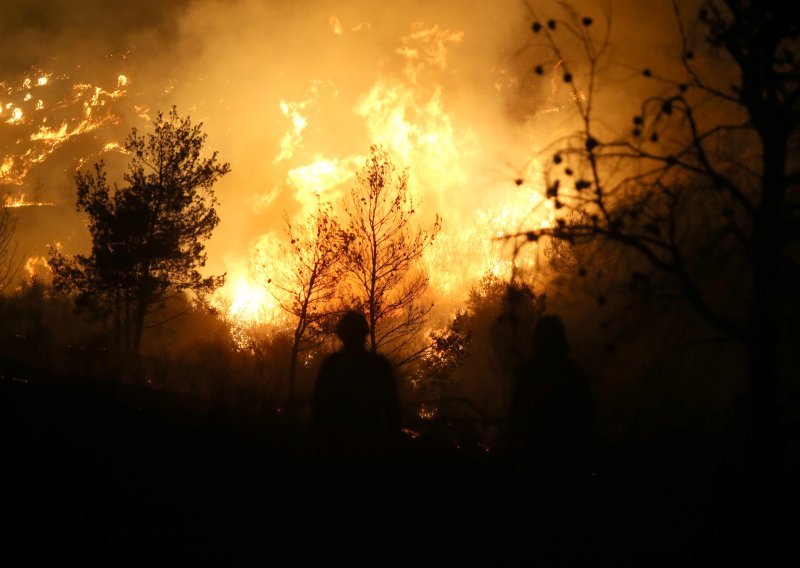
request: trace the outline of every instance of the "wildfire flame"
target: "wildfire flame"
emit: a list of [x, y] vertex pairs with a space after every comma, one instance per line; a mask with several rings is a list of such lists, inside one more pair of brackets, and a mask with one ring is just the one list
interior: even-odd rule
[[3, 206], [9, 208], [32, 207], [52, 206], [56, 204], [50, 202], [32, 201], [26, 200], [26, 194], [22, 193], [15, 196], [6, 196]]
[[[320, 199], [337, 207], [363, 164], [370, 144], [382, 144], [400, 168], [410, 168], [409, 190], [416, 203], [420, 224], [428, 226], [436, 213], [442, 215], [442, 230], [422, 260], [430, 278], [431, 294], [444, 303], [461, 301], [471, 285], [487, 272], [507, 278], [515, 268], [536, 269], [533, 255], [514, 259], [500, 238], [511, 231], [534, 229], [554, 223], [555, 211], [543, 197], [543, 189], [530, 181], [541, 177], [536, 161], [493, 177], [481, 176], [477, 164], [495, 159], [480, 127], [473, 129], [452, 101], [449, 54], [465, 42], [465, 32], [417, 22], [399, 39], [390, 53], [394, 63], [381, 68], [378, 76], [359, 84], [354, 95], [340, 97], [338, 89], [349, 92], [331, 77], [311, 77], [288, 97], [285, 91], [258, 109], [283, 130], [271, 142], [273, 149], [262, 161], [270, 167], [266, 192], [253, 191], [241, 201], [253, 216], [276, 212], [276, 203], [298, 205], [289, 212], [293, 222], [313, 211]], [[151, 121], [151, 106], [130, 99], [131, 75], [114, 70], [99, 81], [78, 81], [64, 74], [36, 70], [10, 83], [0, 83], [0, 126], [9, 140], [0, 156], [0, 184], [7, 187], [6, 207], [45, 206], [53, 203], [28, 199], [23, 191], [33, 169], [70, 140], [90, 134], [95, 143], [93, 154], [79, 156], [81, 167], [99, 153], [124, 152], [117, 137], [103, 129], [121, 121], [115, 105], [126, 103], [132, 108], [124, 115]], [[226, 284], [214, 299], [232, 320], [244, 323], [277, 323], [285, 321], [265, 268], [286, 262], [274, 244], [279, 238], [281, 223], [271, 214], [271, 226], [265, 223], [262, 235], [225, 244], [221, 270], [209, 267], [210, 271], [227, 273]], [[339, 44], [371, 31], [371, 24], [330, 16], [330, 33]], [[338, 132], [331, 128], [329, 115], [345, 116], [347, 126], [363, 138], [360, 145], [338, 145]], [[155, 90], [177, 98], [182, 89], [179, 78], [169, 78]], [[200, 100], [180, 108], [212, 125]], [[234, 199], [233, 192], [219, 193], [221, 203]], [[231, 161], [237, 173], [237, 164], [221, 150], [220, 156]], [[223, 215], [223, 223], [238, 223], [238, 218], [231, 221]], [[257, 117], [247, 124], [257, 124]]]
[[[9, 97], [17, 100], [0, 104], [0, 114], [5, 110], [8, 117], [4, 122], [16, 130], [5, 133], [15, 138], [14, 155], [3, 156], [0, 168], [0, 184], [18, 186], [24, 185], [30, 171], [35, 165], [43, 162], [56, 150], [71, 139], [94, 131], [118, 120], [115, 114], [108, 110], [110, 103], [124, 97], [129, 81], [126, 75], [117, 75], [115, 90], [87, 83], [70, 84], [69, 76], [56, 76], [52, 73], [40, 72], [36, 78], [25, 77], [18, 88], [5, 83], [0, 83]], [[55, 115], [48, 115], [43, 112], [48, 106], [57, 109]], [[21, 142], [27, 142], [27, 148], [20, 151]], [[34, 89], [38, 96], [33, 96]]]
[[27, 259], [24, 265], [25, 272], [29, 279], [40, 278], [50, 274], [50, 268], [47, 259], [43, 256], [34, 256]]
[[[460, 301], [470, 285], [487, 272], [507, 278], [513, 269], [534, 269], [535, 261], [531, 254], [512, 261], [510, 252], [498, 238], [510, 231], [538, 228], [552, 222], [554, 211], [538, 188], [511, 178], [504, 180], [505, 187], [492, 187], [492, 193], [503, 197], [484, 207], [456, 207], [452, 200], [458, 189], [469, 185], [470, 163], [478, 159], [481, 149], [475, 138], [457, 130], [453, 116], [446, 110], [443, 86], [423, 79], [428, 74], [446, 71], [448, 48], [460, 45], [464, 33], [416, 24], [409, 35], [402, 38], [397, 53], [405, 62], [400, 75], [380, 77], [360, 98], [352, 110], [354, 119], [362, 122], [370, 142], [382, 144], [401, 166], [410, 166], [410, 192], [430, 218], [432, 212], [440, 212], [444, 218], [441, 233], [423, 259], [433, 293], [446, 301]], [[305, 136], [314, 123], [313, 111], [326, 81], [312, 80], [306, 98], [296, 101], [281, 100], [278, 106], [281, 114], [290, 121], [273, 161], [275, 165], [287, 162], [295, 165], [287, 171], [285, 184], [300, 205], [298, 216], [311, 212], [320, 197], [334, 204], [338, 202], [366, 158], [363, 154], [326, 155], [313, 149]], [[245, 277], [238, 275], [230, 280], [220, 295], [231, 299], [227, 312], [234, 318], [263, 322], [265, 313], [277, 318], [275, 303], [267, 291], [268, 275], [256, 268]], [[524, 180], [538, 179], [537, 163], [531, 163], [523, 174]], [[342, 22], [331, 17], [331, 28], [336, 35], [342, 34]], [[273, 252], [266, 265], [282, 262], [281, 255]], [[267, 233], [253, 245], [258, 248], [273, 237]], [[313, 151], [308, 162], [299, 160]], [[421, 222], [429, 220], [421, 213]]]
[[257, 324], [255, 325], [267, 324], [276, 325], [281, 322], [285, 317], [276, 300], [258, 274], [239, 265], [228, 276], [226, 286], [217, 294], [216, 301], [217, 306], [224, 309], [230, 321], [235, 324], [246, 325]]

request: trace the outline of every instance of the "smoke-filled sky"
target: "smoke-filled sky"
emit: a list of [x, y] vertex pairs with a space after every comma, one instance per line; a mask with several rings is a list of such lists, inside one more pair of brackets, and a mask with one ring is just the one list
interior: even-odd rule
[[[350, 185], [372, 142], [385, 145], [401, 167], [409, 167], [413, 192], [420, 204], [420, 223], [430, 224], [438, 212], [444, 220], [440, 240], [427, 260], [435, 292], [459, 298], [470, 281], [490, 269], [507, 277], [507, 253], [499, 252], [491, 239], [500, 231], [545, 222], [550, 214], [543, 203], [538, 155], [555, 137], [570, 130], [569, 93], [553, 74], [540, 77], [531, 72], [536, 64], [550, 62], [551, 57], [531, 33], [532, 8], [543, 16], [563, 16], [556, 3], [514, 0], [388, 1], [150, 1], [111, 4], [97, 0], [44, 0], [37, 3], [5, 1], [0, 26], [0, 155], [5, 193], [48, 205], [18, 210], [21, 252], [34, 257], [46, 254], [46, 245], [59, 241], [67, 253], [86, 249], [87, 234], [74, 210], [74, 171], [105, 159], [115, 180], [126, 159], [112, 143], [122, 141], [131, 126], [144, 127], [156, 112], [176, 104], [179, 112], [205, 124], [209, 144], [233, 169], [217, 186], [222, 221], [208, 247], [210, 271], [227, 272], [231, 296], [259, 279], [251, 270], [269, 261], [282, 235], [282, 217], [297, 218], [310, 210], [317, 192], [323, 200], [337, 202]], [[619, 111], [637, 94], [636, 65], [655, 66], [676, 47], [671, 2], [625, 0], [602, 7], [594, 1], [573, 4], [599, 22], [612, 13], [612, 47], [623, 65], [606, 71], [616, 81], [604, 93]]]

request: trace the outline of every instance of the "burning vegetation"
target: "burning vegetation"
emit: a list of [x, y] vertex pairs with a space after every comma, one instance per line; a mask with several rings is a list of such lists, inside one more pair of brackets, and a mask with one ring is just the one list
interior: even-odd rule
[[[504, 120], [501, 129], [489, 122], [520, 82], [505, 62], [493, 55], [469, 92], [459, 85], [471, 58], [459, 52], [469, 45], [472, 22], [447, 22], [423, 15], [386, 35], [388, 45], [375, 47], [376, 25], [347, 11], [329, 16], [320, 37], [341, 52], [371, 63], [354, 82], [346, 65], [299, 68], [285, 85], [267, 85], [208, 61], [209, 53], [200, 54], [205, 68], [189, 63], [166, 74], [156, 74], [143, 58], [148, 49], [135, 47], [83, 62], [57, 57], [4, 80], [2, 93], [3, 133], [2, 179], [6, 209], [20, 211], [16, 232], [22, 245], [9, 269], [22, 291], [41, 285], [73, 296], [87, 319], [85, 332], [110, 349], [153, 357], [194, 341], [185, 337], [163, 345], [163, 333], [195, 336], [179, 329], [187, 311], [198, 309], [221, 321], [230, 349], [247, 357], [257, 356], [266, 338], [292, 337], [293, 347], [273, 360], [274, 389], [307, 396], [319, 356], [332, 346], [330, 320], [350, 306], [368, 313], [371, 349], [389, 352], [401, 366], [417, 366], [430, 350], [430, 334], [447, 323], [480, 279], [535, 279], [543, 251], [507, 236], [552, 225], [555, 212], [537, 185], [541, 172], [531, 147], [535, 129], [530, 122]], [[209, 141], [200, 153], [215, 148], [233, 162], [232, 173], [213, 185], [219, 200], [208, 203], [221, 222], [205, 231], [207, 259], [186, 243], [170, 254], [196, 259], [199, 281], [212, 281], [210, 274], [225, 274], [201, 296], [183, 294], [186, 274], [152, 272], [160, 254], [133, 227], [134, 193], [147, 191], [150, 183], [134, 172], [143, 155], [125, 136], [151, 130], [158, 108], [175, 102], [205, 123]], [[487, 77], [494, 102], [472, 118]], [[183, 21], [199, 23], [211, 7], [199, 4]], [[141, 164], [151, 175], [163, 166], [154, 152]], [[238, 107], [255, 92], [261, 101], [242, 115]], [[251, 54], [220, 43], [240, 61], [251, 60]], [[232, 21], [249, 15], [243, 7], [228, 14]], [[557, 105], [561, 94], [550, 88], [548, 105]], [[226, 36], [222, 33], [209, 41], [209, 49]], [[71, 214], [78, 187], [78, 216]], [[147, 206], [157, 218], [157, 204]], [[72, 336], [67, 343], [86, 341]]]
[[[654, 7], [630, 3], [618, 16], [581, 2], [547, 14], [542, 2], [390, 2], [384, 10], [338, 0], [322, 1], [302, 15], [290, 2], [197, 1], [138, 11], [123, 6], [90, 38], [73, 40], [84, 24], [67, 8], [28, 24], [18, 15], [19, 38], [53, 36], [52, 44], [22, 49], [0, 72], [0, 385], [82, 385], [168, 420], [207, 421], [209, 431], [264, 440], [265, 455], [278, 448], [302, 463], [321, 402], [314, 388], [321, 373], [331, 380], [324, 402], [342, 432], [359, 430], [335, 405], [359, 389], [346, 372], [347, 365], [380, 373], [382, 410], [371, 414], [360, 398], [348, 408], [380, 425], [370, 447], [429, 464], [470, 464], [485, 483], [511, 484], [538, 511], [578, 511], [586, 494], [607, 505], [641, 479], [657, 479], [659, 498], [676, 492], [681, 506], [696, 498], [705, 512], [723, 502], [712, 486], [727, 466], [756, 487], [785, 483], [782, 471], [796, 471], [797, 404], [800, 174], [797, 8], [782, 0], [769, 1], [763, 10], [741, 0], [711, 0]], [[751, 500], [756, 517], [775, 499], [766, 493]], [[650, 493], [625, 502], [634, 519]], [[364, 455], [333, 456], [349, 468]], [[658, 448], [637, 462], [636, 447]]]

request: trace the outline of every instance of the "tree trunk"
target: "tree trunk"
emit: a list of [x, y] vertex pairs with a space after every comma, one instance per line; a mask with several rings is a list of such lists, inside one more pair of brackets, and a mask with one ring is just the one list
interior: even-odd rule
[[375, 353], [377, 352], [377, 346], [375, 330], [375, 323], [372, 317], [369, 330], [370, 352]]
[[124, 350], [127, 352], [131, 351], [131, 305], [130, 298], [126, 296], [124, 303], [125, 310], [124, 321], [124, 331], [125, 341]]
[[757, 422], [763, 422], [759, 428], [765, 427], [775, 414], [778, 397], [779, 315], [780, 304], [779, 267], [780, 254], [777, 249], [778, 245], [771, 228], [764, 227], [756, 229], [754, 237], [753, 282], [749, 328], [745, 339], [748, 357], [748, 382]]
[[746, 340], [748, 355], [748, 378], [751, 397], [754, 432], [757, 438], [756, 443], [766, 448], [772, 444], [778, 434], [779, 414], [779, 396], [780, 310], [782, 290], [781, 284], [782, 230], [787, 182], [785, 173], [788, 139], [788, 135], [779, 125], [768, 123], [758, 128], [763, 150], [763, 161], [761, 202], [757, 206], [753, 228], [753, 265], [752, 292], [749, 323]]
[[288, 378], [287, 407], [287, 415], [290, 419], [294, 418], [296, 407], [296, 379], [297, 361], [299, 353], [300, 342], [300, 338], [296, 332], [292, 346], [290, 364]]
[[140, 349], [144, 326], [144, 322], [147, 308], [145, 300], [140, 300], [136, 307], [131, 349], [132, 354], [138, 359], [140, 354]]
[[119, 289], [117, 288], [114, 295], [114, 319], [113, 323], [114, 331], [114, 346], [116, 350], [123, 351], [122, 338], [122, 301], [120, 295]]

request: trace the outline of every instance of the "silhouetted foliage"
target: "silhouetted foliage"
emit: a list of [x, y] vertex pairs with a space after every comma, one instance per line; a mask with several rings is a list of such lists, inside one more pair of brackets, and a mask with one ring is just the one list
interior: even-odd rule
[[438, 218], [430, 229], [424, 230], [415, 225], [415, 205], [408, 191], [408, 170], [395, 175], [395, 167], [386, 151], [374, 145], [364, 167], [357, 175], [357, 181], [351, 190], [345, 208], [349, 218], [347, 229], [350, 241], [345, 254], [346, 268], [352, 279], [356, 305], [366, 316], [369, 325], [368, 348], [373, 352], [380, 350], [401, 364], [419, 356], [420, 350], [409, 345], [427, 318], [431, 305], [422, 302], [428, 285], [427, 276], [418, 265], [424, 251], [433, 241], [440, 227]]
[[471, 333], [469, 327], [469, 314], [464, 310], [459, 310], [446, 327], [432, 331], [429, 336], [431, 344], [421, 358], [418, 371], [419, 377], [418, 384], [426, 391], [427, 397], [438, 398], [445, 396], [447, 387], [451, 381], [453, 372], [461, 365], [465, 357], [469, 354]]
[[[564, 73], [570, 73], [570, 86], [581, 123], [580, 130], [560, 143], [552, 156], [547, 195], [563, 214], [554, 226], [531, 233], [532, 239], [547, 236], [577, 244], [602, 241], [631, 252], [630, 291], [653, 300], [683, 301], [707, 324], [724, 337], [742, 345], [747, 354], [750, 391], [764, 421], [773, 415], [779, 389], [779, 352], [792, 341], [785, 314], [797, 308], [800, 276], [800, 164], [796, 158], [800, 116], [800, 45], [795, 7], [788, 1], [756, 3], [737, 0], [707, 0], [699, 12], [696, 25], [685, 27], [675, 7], [684, 48], [678, 55], [684, 74], [674, 79], [660, 76], [655, 69], [643, 69], [642, 79], [658, 86], [661, 92], [645, 99], [632, 115], [632, 131], [623, 137], [611, 131], [595, 107], [599, 70], [609, 52], [607, 35], [598, 41], [572, 9], [556, 32], [537, 27], [556, 60], [561, 60]], [[565, 55], [568, 41], [576, 41], [585, 57], [585, 75]], [[598, 295], [598, 304], [606, 304], [606, 297]]]
[[45, 375], [51, 363], [51, 348], [54, 337], [48, 325], [51, 313], [45, 286], [35, 278], [29, 281], [23, 281], [20, 286], [11, 293], [0, 296], [0, 357], [0, 372], [23, 376], [30, 375]]
[[109, 186], [103, 162], [96, 164], [93, 172], [76, 174], [77, 210], [87, 214], [92, 243], [92, 253], [68, 258], [55, 250], [51, 251], [50, 265], [57, 290], [76, 293], [79, 304], [112, 323], [119, 348], [138, 354], [144, 329], [160, 323], [147, 319], [170, 295], [186, 291], [201, 295], [211, 292], [223, 283], [223, 277], [203, 277], [199, 272], [206, 260], [204, 244], [219, 222], [213, 186], [219, 178], [229, 172], [229, 166], [218, 162], [216, 152], [207, 158], [201, 156], [206, 139], [201, 123], [193, 126], [189, 118], [181, 119], [174, 107], [166, 117], [160, 112], [153, 124], [153, 132], [143, 136], [134, 128], [123, 146], [132, 158], [123, 177], [125, 187]]
[[[518, 282], [505, 283], [496, 279], [484, 279], [483, 286], [488, 298], [499, 294], [498, 286], [502, 285], [502, 295], [500, 301], [500, 312], [490, 327], [492, 346], [492, 361], [495, 372], [500, 378], [502, 402], [504, 408], [508, 407], [514, 371], [531, 353], [533, 331], [538, 322], [544, 314], [545, 306], [545, 299], [544, 295], [537, 296], [528, 285]], [[477, 297], [473, 297], [472, 302], [477, 301]]]
[[544, 313], [545, 297], [536, 295], [525, 283], [509, 283], [491, 274], [487, 274], [470, 290], [465, 309], [458, 311], [447, 325], [430, 333], [430, 345], [415, 366], [412, 381], [420, 416], [438, 417], [447, 412], [455, 399], [461, 401], [455, 410], [461, 413], [466, 402], [473, 420], [477, 411], [485, 422], [499, 420], [506, 414], [515, 369], [533, 352], [531, 338], [534, 327]]

